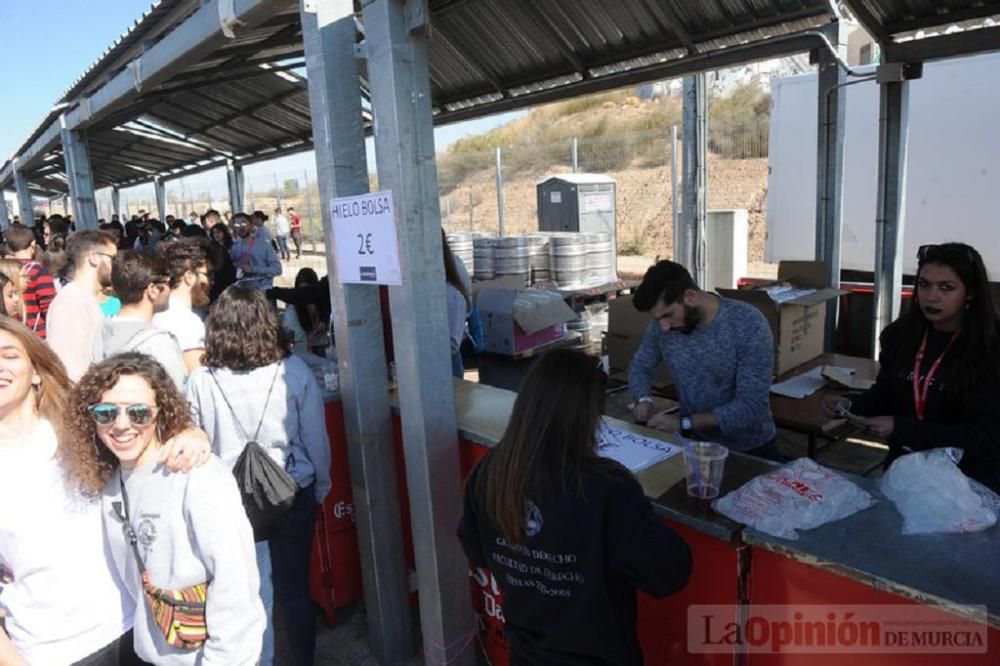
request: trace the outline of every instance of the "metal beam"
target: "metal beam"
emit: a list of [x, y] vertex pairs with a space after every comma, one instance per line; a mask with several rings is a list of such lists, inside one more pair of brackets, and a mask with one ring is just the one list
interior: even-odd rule
[[929, 15], [917, 18], [907, 18], [900, 21], [885, 24], [886, 33], [893, 34], [937, 27], [944, 28], [950, 25], [967, 21], [981, 19], [1000, 14], [1000, 6], [994, 0], [990, 0], [982, 4], [957, 10], [950, 10], [943, 13], [935, 12]]
[[228, 191], [229, 195], [230, 212], [234, 214], [244, 211], [245, 201], [245, 186], [243, 166], [230, 160], [226, 166]]
[[993, 26], [901, 42], [895, 42], [882, 48], [884, 61], [903, 62], [921, 62], [946, 58], [1000, 51], [1000, 26]]
[[[134, 61], [135, 65], [116, 74], [89, 97], [89, 117], [79, 106], [65, 112], [65, 127], [69, 129], [96, 122], [107, 112], [129, 104], [140, 95], [140, 89], [152, 89], [169, 79], [172, 75], [218, 49], [220, 43], [224, 40], [219, 20], [218, 0], [205, 0], [197, 11], [143, 53], [141, 57]], [[246, 31], [252, 29], [272, 17], [294, 8], [296, 0], [233, 0], [234, 15]], [[61, 127], [57, 118], [33, 143], [19, 153], [22, 168], [27, 167], [51, 149], [59, 140]], [[9, 163], [0, 173], [0, 184], [12, 177]]]
[[[840, 285], [843, 184], [843, 159], [846, 116], [846, 75], [830, 51], [820, 48], [818, 52], [817, 185], [815, 249], [815, 259], [827, 263], [827, 284], [836, 287]], [[824, 338], [824, 349], [828, 352], [835, 351], [839, 298], [827, 302]], [[839, 20], [822, 28], [842, 58], [846, 59], [848, 29]]]
[[13, 173], [18, 205], [20, 219], [23, 224], [29, 227], [34, 227], [34, 212], [32, 198], [29, 189], [29, 185], [23, 171], [17, 168], [19, 164], [16, 160], [14, 163], [15, 168]]
[[682, 216], [681, 252], [677, 261], [686, 267], [700, 288], [714, 288], [714, 285], [706, 285], [705, 256], [704, 246], [707, 191], [707, 150], [708, 118], [707, 85], [704, 73], [686, 77], [683, 84], [682, 161], [683, 180], [682, 185], [682, 197], [683, 201]]
[[120, 189], [116, 186], [111, 186], [111, 195], [112, 211], [113, 215], [117, 215], [120, 221], [121, 218], [120, 193]]
[[468, 563], [454, 534], [461, 510], [460, 470], [453, 380], [451, 376], [441, 232], [427, 49], [429, 17], [427, 0], [363, 0], [363, 15], [376, 128], [375, 143], [380, 188], [392, 193], [403, 283], [390, 289], [395, 357], [418, 584], [421, 625], [426, 662], [473, 665], [476, 629], [468, 582]]
[[[906, 161], [908, 132], [909, 83], [903, 80], [880, 82], [877, 201], [876, 222], [876, 248], [874, 278], [875, 286], [874, 300], [873, 345], [874, 358], [878, 357], [880, 332], [899, 316], [902, 280], [902, 247], [904, 220]], [[892, 67], [895, 63], [885, 63], [879, 69]]]
[[155, 198], [157, 209], [158, 218], [161, 222], [165, 220], [167, 213], [167, 202], [165, 182], [161, 177], [155, 177], [153, 181]]
[[667, 27], [671, 29], [691, 55], [697, 54], [699, 50], [695, 43], [693, 38], [682, 23], [673, 0], [664, 0], [655, 7], [664, 14], [668, 24]]
[[77, 229], [96, 229], [98, 225], [98, 217], [94, 189], [94, 182], [89, 151], [84, 132], [67, 128], [62, 120], [61, 138], [66, 169], [67, 181], [73, 202], [74, 219]]
[[852, 15], [857, 21], [879, 44], [883, 49], [883, 53], [886, 46], [892, 43], [892, 38], [883, 25], [867, 7], [864, 3], [865, 0], [843, 0], [843, 4], [846, 5]]
[[[403, 554], [402, 527], [396, 478], [393, 434], [386, 382], [387, 372], [381, 313], [380, 288], [375, 285], [345, 285], [340, 283], [329, 207], [322, 206], [327, 262], [347, 438], [355, 514], [359, 534], [369, 645], [380, 664], [402, 664], [414, 651], [408, 599], [408, 572]], [[358, 65], [354, 50], [356, 32], [352, 0], [319, 0], [314, 14], [303, 0], [301, 18], [307, 61], [311, 115], [314, 129], [317, 177], [321, 200], [328, 202], [340, 197], [367, 193], [370, 189], [360, 95], [342, 93], [359, 89]]]
[[0, 231], [6, 231], [9, 227], [11, 219], [9, 215], [6, 196], [4, 191], [0, 188]]
[[441, 110], [435, 117], [435, 122], [438, 126], [565, 99], [573, 96], [590, 94], [643, 83], [724, 68], [745, 63], [802, 53], [823, 45], [817, 35], [806, 32], [771, 38], [762, 42], [743, 46], [736, 46], [636, 68], [621, 72], [583, 80], [549, 89], [534, 91], [486, 104], [449, 111], [444, 110], [444, 103], [463, 101], [457, 97], [449, 100], [434, 100]]

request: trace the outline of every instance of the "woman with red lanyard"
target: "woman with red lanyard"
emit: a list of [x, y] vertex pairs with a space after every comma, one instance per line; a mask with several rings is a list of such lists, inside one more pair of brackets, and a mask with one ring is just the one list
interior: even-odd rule
[[974, 248], [961, 242], [922, 246], [918, 253], [918, 267], [913, 306], [881, 333], [880, 373], [874, 386], [855, 398], [828, 396], [824, 406], [831, 417], [847, 409], [855, 416], [851, 419], [888, 443], [891, 449], [886, 464], [908, 450], [954, 447], [965, 450], [959, 467], [969, 476], [996, 490], [1000, 490], [1000, 335], [997, 312], [982, 258]]

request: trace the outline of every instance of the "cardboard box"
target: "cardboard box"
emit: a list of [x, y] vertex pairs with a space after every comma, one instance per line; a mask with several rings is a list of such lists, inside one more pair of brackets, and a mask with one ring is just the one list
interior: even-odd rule
[[[609, 301], [608, 328], [605, 343], [611, 374], [627, 371], [630, 362], [641, 343], [649, 325], [652, 321], [648, 313], [638, 312], [632, 304], [632, 295], [625, 295]], [[653, 372], [653, 386], [658, 389], [669, 387], [673, 382], [666, 364], [662, 362]]]
[[[826, 311], [826, 302], [848, 293], [826, 285], [826, 268], [824, 263], [811, 261], [784, 261], [779, 263], [777, 282], [737, 290], [719, 289], [718, 293], [725, 297], [752, 304], [762, 312], [770, 324], [775, 344], [775, 375], [781, 375], [819, 356], [824, 352], [823, 345]], [[795, 290], [805, 290], [800, 294], [786, 294], [787, 300], [779, 295], [777, 300], [765, 290], [788, 282]]]
[[490, 352], [511, 355], [527, 352], [565, 337], [565, 322], [575, 319], [577, 315], [557, 293], [535, 289], [520, 289], [487, 287], [479, 289], [476, 298], [484, 328], [485, 350]]

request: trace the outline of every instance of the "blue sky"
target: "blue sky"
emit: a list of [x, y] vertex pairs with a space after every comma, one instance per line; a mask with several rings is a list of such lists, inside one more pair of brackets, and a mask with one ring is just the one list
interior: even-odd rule
[[[0, 62], [4, 63], [0, 73], [0, 86], [4, 101], [0, 115], [0, 164], [6, 161], [23, 143], [57, 100], [110, 45], [150, 8], [151, 0], [0, 0]], [[435, 131], [436, 145], [439, 151], [459, 138], [497, 126], [518, 115], [514, 113], [454, 125]], [[253, 166], [253, 171], [259, 173], [314, 171], [313, 154], [307, 153]], [[208, 177], [216, 181], [216, 173]]]

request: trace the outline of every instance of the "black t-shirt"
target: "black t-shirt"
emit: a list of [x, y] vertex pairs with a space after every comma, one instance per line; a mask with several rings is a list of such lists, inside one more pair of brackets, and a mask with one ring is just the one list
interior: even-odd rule
[[[915, 451], [943, 447], [955, 447], [965, 450], [959, 466], [963, 472], [991, 488], [1000, 491], [1000, 383], [995, 379], [997, 372], [985, 373], [971, 390], [961, 390], [955, 372], [955, 363], [964, 340], [961, 334], [942, 359], [929, 387], [923, 422], [917, 419], [912, 381], [914, 357], [898, 361], [907, 323], [897, 319], [881, 333], [880, 371], [875, 386], [852, 401], [852, 411], [863, 416], [894, 416], [894, 430], [888, 441], [891, 451], [890, 459], [901, 455], [905, 446]], [[947, 347], [953, 334], [930, 328], [918, 382], [923, 385], [928, 372]]]
[[599, 665], [633, 666], [644, 663], [636, 634], [636, 588], [660, 598], [683, 588], [691, 573], [691, 557], [687, 544], [655, 515], [638, 482], [624, 467], [609, 461], [598, 461], [583, 479], [581, 492], [554, 487], [526, 502], [526, 534], [521, 544], [509, 544], [497, 531], [474, 495], [482, 464], [474, 472], [466, 487], [464, 511], [458, 534], [470, 563], [490, 569], [502, 590], [505, 626], [511, 644], [511, 665], [528, 664], [535, 666]]

